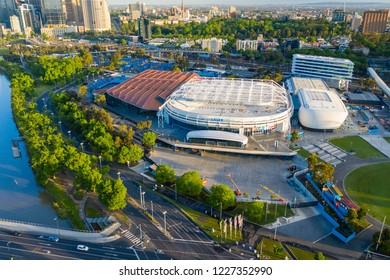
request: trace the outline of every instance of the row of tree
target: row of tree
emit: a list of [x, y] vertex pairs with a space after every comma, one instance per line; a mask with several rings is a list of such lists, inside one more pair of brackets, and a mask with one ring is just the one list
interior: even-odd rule
[[66, 143], [63, 138], [57, 127], [47, 115], [40, 113], [36, 110], [36, 104], [25, 97], [32, 95], [34, 91], [34, 82], [31, 77], [25, 74], [15, 74], [11, 82], [12, 96], [12, 104], [14, 116], [19, 129], [25, 140], [27, 145], [30, 157], [31, 165], [35, 172], [37, 180], [44, 186], [48, 183], [51, 178], [54, 179], [60, 170], [71, 172], [74, 176], [73, 184], [76, 191], [96, 192], [101, 200], [109, 209], [114, 210], [122, 208], [126, 205], [126, 189], [120, 179], [114, 180], [109, 177], [107, 168], [100, 170], [97, 167], [97, 157], [88, 155], [79, 151], [74, 147]]

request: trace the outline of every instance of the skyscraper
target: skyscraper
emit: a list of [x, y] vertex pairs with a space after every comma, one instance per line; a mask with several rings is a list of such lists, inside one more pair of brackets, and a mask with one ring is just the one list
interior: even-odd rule
[[345, 21], [345, 14], [346, 14], [344, 10], [338, 9], [337, 9], [333, 11], [332, 16], [332, 21], [335, 22], [340, 22]]
[[100, 32], [104, 31], [111, 30], [111, 21], [108, 6], [107, 0], [81, 0], [85, 30], [88, 31], [88, 30]]
[[67, 24], [76, 25], [82, 25], [83, 23], [83, 14], [81, 6], [81, 0], [64, 0], [64, 12], [65, 20]]
[[0, 23], [5, 23], [6, 25], [6, 27], [10, 27], [10, 16], [14, 15], [15, 13], [16, 6], [15, 5], [15, 0], [0, 0]]
[[139, 20], [138, 18], [138, 35], [140, 39], [141, 42], [143, 42], [151, 39], [151, 33], [152, 35], [151, 28], [151, 24], [149, 20], [143, 17], [142, 16]]
[[362, 25], [362, 30], [361, 28], [362, 33], [374, 32], [379, 33], [384, 33], [386, 28], [387, 21], [389, 16], [389, 10], [379, 10], [377, 11], [368, 11], [364, 12], [363, 20]]
[[20, 23], [19, 17], [15, 15], [14, 15], [10, 17], [10, 21], [11, 27], [12, 32], [19, 33], [21, 34], [22, 32], [21, 28]]
[[61, 0], [41, 0], [41, 10], [42, 14], [43, 24], [47, 26], [50, 25], [60, 25], [65, 23], [63, 18], [62, 5]]

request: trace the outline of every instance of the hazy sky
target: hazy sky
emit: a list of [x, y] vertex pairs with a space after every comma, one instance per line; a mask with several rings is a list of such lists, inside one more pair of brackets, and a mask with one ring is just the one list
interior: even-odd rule
[[[390, 3], [390, 0], [337, 0], [184, 0], [185, 4], [192, 5], [198, 4], [199, 5], [213, 5], [220, 4], [241, 6], [239, 5], [279, 4], [298, 4], [305, 3], [328, 2], [336, 2], [345, 3], [352, 2], [366, 2], [364, 3], [375, 2]], [[178, 6], [181, 5], [181, 0], [167, 0], [163, 1], [159, 0], [108, 0], [109, 5], [124, 5], [132, 3], [141, 2], [147, 5], [174, 5]]]

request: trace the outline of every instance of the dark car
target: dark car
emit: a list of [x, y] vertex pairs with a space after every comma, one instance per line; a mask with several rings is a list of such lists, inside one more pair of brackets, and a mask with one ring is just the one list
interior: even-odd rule
[[17, 231], [13, 231], [12, 234], [12, 235], [17, 236], [21, 236], [22, 234], [22, 233]]

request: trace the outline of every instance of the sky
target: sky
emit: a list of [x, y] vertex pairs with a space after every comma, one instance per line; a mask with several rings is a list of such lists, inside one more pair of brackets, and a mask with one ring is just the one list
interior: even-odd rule
[[[372, 2], [376, 2], [389, 3], [390, 6], [390, 0], [328, 0], [184, 0], [185, 4], [192, 5], [233, 5], [237, 6], [244, 5], [251, 5], [274, 4], [291, 4], [289, 5], [307, 3], [330, 2], [336, 2], [345, 3], [352, 2], [363, 2], [367, 3]], [[163, 1], [159, 0], [108, 0], [109, 5], [124, 5], [139, 2], [145, 3], [147, 5], [172, 5], [181, 6], [181, 0], [167, 0]]]

